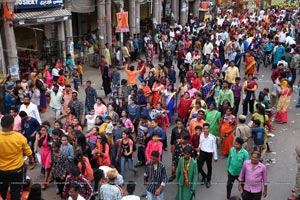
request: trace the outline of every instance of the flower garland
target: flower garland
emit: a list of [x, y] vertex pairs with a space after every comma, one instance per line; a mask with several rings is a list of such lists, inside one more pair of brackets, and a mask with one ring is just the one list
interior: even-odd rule
[[186, 166], [185, 168], [184, 165], [184, 159], [182, 159], [182, 165], [184, 173], [184, 177], [185, 185], [187, 188], [189, 186], [188, 173], [188, 169], [189, 171], [191, 161], [191, 157], [190, 157]]

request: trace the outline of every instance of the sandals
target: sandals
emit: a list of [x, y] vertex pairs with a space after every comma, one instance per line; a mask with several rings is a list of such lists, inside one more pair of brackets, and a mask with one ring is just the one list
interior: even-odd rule
[[41, 186], [42, 191], [43, 190], [46, 190], [47, 186], [46, 182], [45, 184], [44, 182]]
[[29, 165], [29, 169], [32, 170], [34, 169], [35, 165], [36, 164], [31, 164], [33, 165]]

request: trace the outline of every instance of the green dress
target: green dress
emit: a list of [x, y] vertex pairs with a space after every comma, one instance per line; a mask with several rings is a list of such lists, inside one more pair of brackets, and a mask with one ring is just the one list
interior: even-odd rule
[[184, 168], [182, 165], [182, 160], [185, 158], [181, 157], [178, 163], [176, 171], [176, 181], [178, 184], [178, 192], [177, 190], [176, 200], [190, 200], [192, 196], [192, 190], [196, 191], [197, 187], [198, 175], [198, 170], [197, 163], [192, 157], [191, 159], [190, 166], [188, 171], [188, 175], [189, 185], [188, 187], [185, 186], [184, 175], [184, 170], [188, 162], [188, 160], [186, 161], [184, 161]]
[[218, 126], [218, 125], [220, 122], [221, 114], [220, 112], [216, 110], [211, 110], [213, 111], [206, 110], [206, 119], [205, 121], [210, 124], [210, 133], [214, 135], [215, 137], [217, 132]]

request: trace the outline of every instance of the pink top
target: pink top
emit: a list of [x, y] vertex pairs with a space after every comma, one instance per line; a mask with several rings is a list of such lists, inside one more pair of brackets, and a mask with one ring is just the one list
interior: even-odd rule
[[97, 115], [98, 117], [98, 115], [102, 116], [107, 112], [107, 108], [104, 104], [98, 105], [97, 102], [94, 106], [95, 115]]
[[259, 162], [255, 168], [252, 167], [251, 160], [248, 160], [244, 162], [244, 163], [241, 171], [238, 180], [244, 183], [244, 190], [245, 190], [252, 193], [258, 193], [262, 191], [262, 185], [267, 185], [268, 183], [268, 176], [267, 169], [265, 165]]
[[128, 117], [123, 123], [126, 129], [131, 128], [132, 132], [134, 132], [134, 126], [132, 122]]
[[13, 130], [16, 131], [20, 131], [21, 129], [21, 118], [18, 114], [15, 118], [14, 116], [14, 125]]
[[146, 157], [146, 163], [150, 162], [151, 155], [152, 151], [157, 151], [159, 152], [159, 156], [161, 159], [163, 146], [162, 142], [158, 141], [155, 144], [153, 140], [150, 140], [147, 145], [145, 153]]

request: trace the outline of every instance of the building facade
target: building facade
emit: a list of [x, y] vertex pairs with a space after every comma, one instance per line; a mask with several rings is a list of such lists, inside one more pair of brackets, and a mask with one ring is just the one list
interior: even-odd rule
[[116, 42], [120, 40], [120, 33], [116, 33], [117, 19], [116, 13], [127, 10], [128, 14], [129, 33], [124, 33], [126, 37], [138, 33], [143, 34], [152, 29], [147, 27], [147, 23], [159, 24], [165, 21], [175, 23], [186, 24], [191, 17], [199, 17], [200, 0], [83, 0], [1, 0], [2, 11], [7, 1], [10, 10], [15, 12], [13, 20], [8, 19], [6, 24], [1, 23], [2, 27], [1, 31], [0, 52], [0, 63], [2, 67], [0, 70], [0, 74], [14, 74], [18, 76], [18, 71], [31, 65], [42, 68], [45, 63], [54, 65], [56, 59], [60, 58], [64, 65], [67, 54], [71, 54], [74, 58], [82, 57], [84, 40], [88, 40], [92, 44], [88, 51], [89, 54], [93, 54], [97, 56], [102, 53], [106, 43], [110, 45], [123, 45]]

